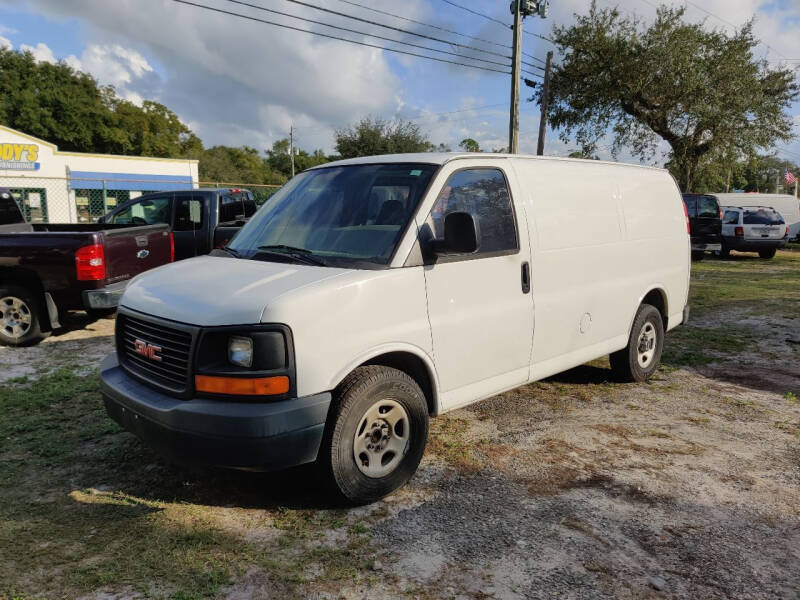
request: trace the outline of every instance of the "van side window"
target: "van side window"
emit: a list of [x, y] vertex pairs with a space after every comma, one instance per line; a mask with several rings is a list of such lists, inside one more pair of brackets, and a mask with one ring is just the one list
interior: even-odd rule
[[739, 212], [737, 211], [728, 210], [724, 212], [723, 224], [730, 224], [737, 225], [739, 218]]
[[197, 230], [202, 227], [203, 219], [203, 203], [202, 198], [193, 196], [176, 197], [175, 220], [173, 231], [188, 231]]
[[444, 236], [444, 219], [450, 212], [467, 212], [475, 216], [480, 228], [481, 242], [478, 254], [485, 254], [503, 252], [513, 252], [519, 249], [513, 210], [507, 184], [502, 170], [489, 168], [477, 168], [458, 171], [452, 175], [440, 193], [426, 222], [438, 239]]

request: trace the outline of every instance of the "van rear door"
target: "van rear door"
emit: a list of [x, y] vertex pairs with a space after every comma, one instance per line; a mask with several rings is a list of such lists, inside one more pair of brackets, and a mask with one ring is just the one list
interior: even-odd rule
[[742, 218], [745, 240], [780, 240], [785, 236], [786, 230], [785, 221], [779, 213], [770, 207], [744, 207], [743, 218]]

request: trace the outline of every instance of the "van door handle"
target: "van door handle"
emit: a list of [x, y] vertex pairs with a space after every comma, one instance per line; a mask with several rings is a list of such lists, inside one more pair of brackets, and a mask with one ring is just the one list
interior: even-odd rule
[[521, 270], [521, 278], [522, 292], [527, 295], [530, 291], [530, 266], [527, 261], [522, 263]]

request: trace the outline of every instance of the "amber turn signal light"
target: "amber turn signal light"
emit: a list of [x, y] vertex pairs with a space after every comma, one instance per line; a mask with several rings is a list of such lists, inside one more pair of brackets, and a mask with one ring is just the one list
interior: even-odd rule
[[196, 375], [195, 380], [196, 391], [209, 393], [229, 395], [260, 396], [286, 394], [289, 390], [289, 378], [285, 376], [280, 376], [257, 378], [241, 378]]

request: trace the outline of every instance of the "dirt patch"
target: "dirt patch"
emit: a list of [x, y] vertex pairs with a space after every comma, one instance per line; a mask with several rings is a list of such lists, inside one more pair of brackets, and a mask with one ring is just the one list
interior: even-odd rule
[[36, 346], [19, 348], [0, 346], [0, 363], [3, 367], [0, 371], [0, 382], [23, 379], [33, 381], [60, 368], [68, 367], [79, 373], [87, 374], [94, 371], [101, 360], [113, 350], [113, 337], [115, 320], [113, 317], [94, 319], [83, 313], [76, 313], [65, 316], [65, 327], [55, 332]]

